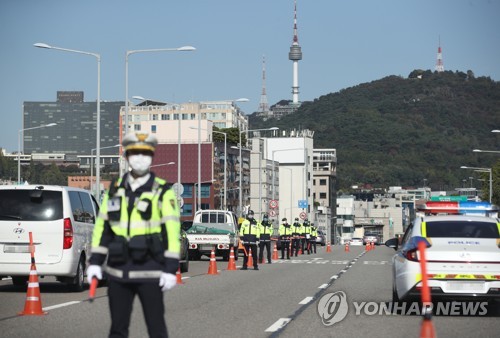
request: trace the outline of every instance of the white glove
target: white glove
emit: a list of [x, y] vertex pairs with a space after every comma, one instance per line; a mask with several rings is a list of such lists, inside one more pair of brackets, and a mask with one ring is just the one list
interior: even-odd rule
[[168, 290], [173, 288], [177, 283], [177, 278], [174, 274], [168, 273], [162, 273], [159, 280], [159, 287], [160, 285], [162, 291], [164, 292]]
[[93, 278], [95, 277], [99, 280], [103, 279], [102, 278], [102, 271], [101, 266], [97, 265], [90, 265], [87, 269], [87, 280], [90, 285], [91, 283]]

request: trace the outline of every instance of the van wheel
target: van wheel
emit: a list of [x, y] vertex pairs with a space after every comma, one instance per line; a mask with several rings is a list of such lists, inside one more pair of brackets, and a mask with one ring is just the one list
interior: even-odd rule
[[22, 276], [15, 276], [17, 277], [12, 277], [12, 282], [14, 286], [20, 287], [24, 287], [28, 281], [28, 277]]
[[79, 292], [83, 291], [84, 285], [84, 278], [85, 268], [84, 263], [82, 258], [81, 258], [78, 264], [76, 276], [74, 278], [69, 284], [69, 287], [71, 291], [75, 292]]

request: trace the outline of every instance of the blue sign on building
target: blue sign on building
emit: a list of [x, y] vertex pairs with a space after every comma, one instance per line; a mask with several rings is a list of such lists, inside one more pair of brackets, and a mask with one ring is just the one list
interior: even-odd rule
[[308, 206], [308, 201], [306, 200], [298, 200], [298, 208], [301, 208], [306, 209]]

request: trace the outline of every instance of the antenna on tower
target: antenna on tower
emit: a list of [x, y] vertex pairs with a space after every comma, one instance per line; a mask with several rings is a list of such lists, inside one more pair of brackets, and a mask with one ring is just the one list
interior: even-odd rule
[[266, 91], [266, 74], [265, 61], [265, 57], [263, 54], [262, 69], [262, 91], [259, 105], [258, 112], [262, 114], [263, 116], [267, 116], [269, 112], [269, 108]]
[[439, 37], [439, 41], [437, 57], [435, 69], [438, 73], [440, 72], [444, 72], [444, 67], [442, 57], [442, 51], [440, 41], [440, 35]]

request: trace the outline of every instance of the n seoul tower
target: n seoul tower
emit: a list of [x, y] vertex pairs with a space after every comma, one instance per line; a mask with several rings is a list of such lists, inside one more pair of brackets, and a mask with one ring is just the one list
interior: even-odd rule
[[302, 53], [301, 48], [298, 42], [297, 25], [297, 4], [296, 0], [295, 0], [294, 17], [294, 31], [293, 42], [290, 48], [289, 56], [289, 60], [293, 61], [293, 74], [292, 97], [292, 105], [300, 105], [299, 98], [298, 70], [298, 61], [302, 59]]

